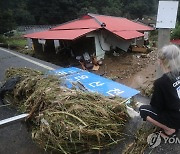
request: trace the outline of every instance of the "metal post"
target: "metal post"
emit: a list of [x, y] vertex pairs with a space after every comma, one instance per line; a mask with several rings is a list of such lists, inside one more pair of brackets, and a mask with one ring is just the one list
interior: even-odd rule
[[[170, 29], [169, 29], [161, 28], [163, 29], [159, 29], [158, 32], [158, 51], [164, 46], [170, 44]], [[160, 78], [162, 76], [163, 72], [158, 63], [157, 62], [156, 73], [156, 78]]]
[[159, 29], [158, 32], [158, 50], [162, 48], [164, 46], [169, 44], [170, 42], [170, 29], [166, 29], [162, 28], [163, 29]]

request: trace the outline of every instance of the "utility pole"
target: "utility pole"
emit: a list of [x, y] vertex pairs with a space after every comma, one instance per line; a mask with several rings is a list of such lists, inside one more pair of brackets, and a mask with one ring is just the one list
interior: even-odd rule
[[[158, 13], [157, 18], [156, 28], [160, 28], [158, 30], [158, 51], [164, 46], [170, 44], [170, 36], [171, 28], [175, 28], [176, 20], [177, 16], [178, 4], [180, 2], [176, 1], [171, 1], [165, 0], [163, 1], [159, 1]], [[163, 73], [158, 64], [157, 63], [156, 72], [156, 78], [157, 78], [161, 77]]]
[[164, 46], [170, 44], [170, 29], [166, 28], [167, 29], [163, 28], [159, 28], [161, 29], [158, 29], [158, 50], [159, 50]]
[[[163, 46], [170, 44], [170, 29], [166, 28], [167, 29], [163, 28], [159, 28], [161, 29], [158, 29], [158, 53], [159, 51], [159, 50], [163, 48]], [[157, 63], [156, 72], [156, 77], [157, 79], [161, 77], [163, 74], [163, 72], [159, 64], [160, 63]]]

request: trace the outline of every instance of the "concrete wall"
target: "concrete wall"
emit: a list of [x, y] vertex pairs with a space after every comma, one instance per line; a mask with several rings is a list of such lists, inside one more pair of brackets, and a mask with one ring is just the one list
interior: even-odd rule
[[140, 45], [140, 46], [144, 45], [144, 37], [138, 37], [140, 38], [136, 38], [132, 40], [132, 44], [135, 45]]
[[107, 33], [106, 31], [104, 35], [106, 39], [106, 41], [107, 43], [114, 48], [118, 47], [119, 48], [123, 50], [123, 51], [127, 51], [132, 41], [133, 40], [125, 40], [117, 36], [112, 34], [112, 33], [107, 31]]
[[106, 43], [105, 42], [103, 37], [100, 32], [101, 31], [96, 31], [98, 32], [93, 32], [85, 36], [88, 37], [94, 37], [95, 43], [95, 48], [97, 60], [100, 60], [101, 58], [104, 59], [105, 51], [110, 49], [109, 45]]
[[88, 37], [93, 37], [95, 38], [96, 54], [98, 60], [102, 58], [103, 60], [104, 58], [105, 52], [110, 50], [110, 48], [114, 48], [115, 49], [117, 47], [125, 51], [127, 51], [132, 41], [133, 40], [124, 40], [110, 32], [105, 30], [101, 30], [99, 31], [93, 32], [85, 36]]

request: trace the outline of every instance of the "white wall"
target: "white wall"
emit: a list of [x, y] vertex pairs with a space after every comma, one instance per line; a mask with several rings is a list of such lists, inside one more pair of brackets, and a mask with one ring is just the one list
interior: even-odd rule
[[95, 39], [95, 44], [96, 54], [97, 60], [100, 60], [101, 58], [104, 59], [105, 51], [109, 51], [110, 49], [110, 48], [109, 44], [105, 42], [103, 36], [100, 31], [95, 31], [97, 32], [93, 32], [87, 35], [86, 37], [94, 37]]
[[127, 51], [132, 41], [133, 40], [124, 40], [110, 32], [102, 30], [100, 31], [98, 31], [90, 33], [85, 37], [94, 37], [95, 39], [96, 52], [97, 60], [102, 59], [100, 58], [104, 59], [105, 51], [109, 51], [111, 46], [112, 47], [114, 48], [118, 47], [123, 50], [126, 51]]
[[114, 34], [114, 35], [110, 32], [106, 31], [108, 32], [104, 32], [106, 33], [104, 34], [106, 42], [112, 46], [114, 48], [118, 47], [119, 48], [123, 50], [123, 51], [127, 51], [132, 41], [133, 40], [125, 40], [119, 37]]

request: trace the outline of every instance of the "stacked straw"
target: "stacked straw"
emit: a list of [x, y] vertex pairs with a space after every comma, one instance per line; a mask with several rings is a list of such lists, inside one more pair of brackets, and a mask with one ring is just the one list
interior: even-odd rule
[[25, 68], [17, 69], [11, 68], [6, 71], [6, 77], [9, 78], [17, 76], [21, 76], [21, 80], [14, 89], [12, 95], [14, 100], [14, 104], [21, 112], [30, 113], [28, 118], [32, 123], [32, 138], [46, 150], [50, 150], [54, 149], [60, 153], [70, 154], [71, 153], [77, 153], [87, 151], [94, 149], [98, 150], [108, 148], [113, 145], [119, 143], [123, 138], [123, 130], [128, 118], [125, 105], [121, 103], [124, 99], [116, 98], [111, 99], [94, 93], [87, 93], [70, 89], [60, 86], [63, 81], [60, 81], [57, 77], [53, 76], [44, 75], [40, 72]]

